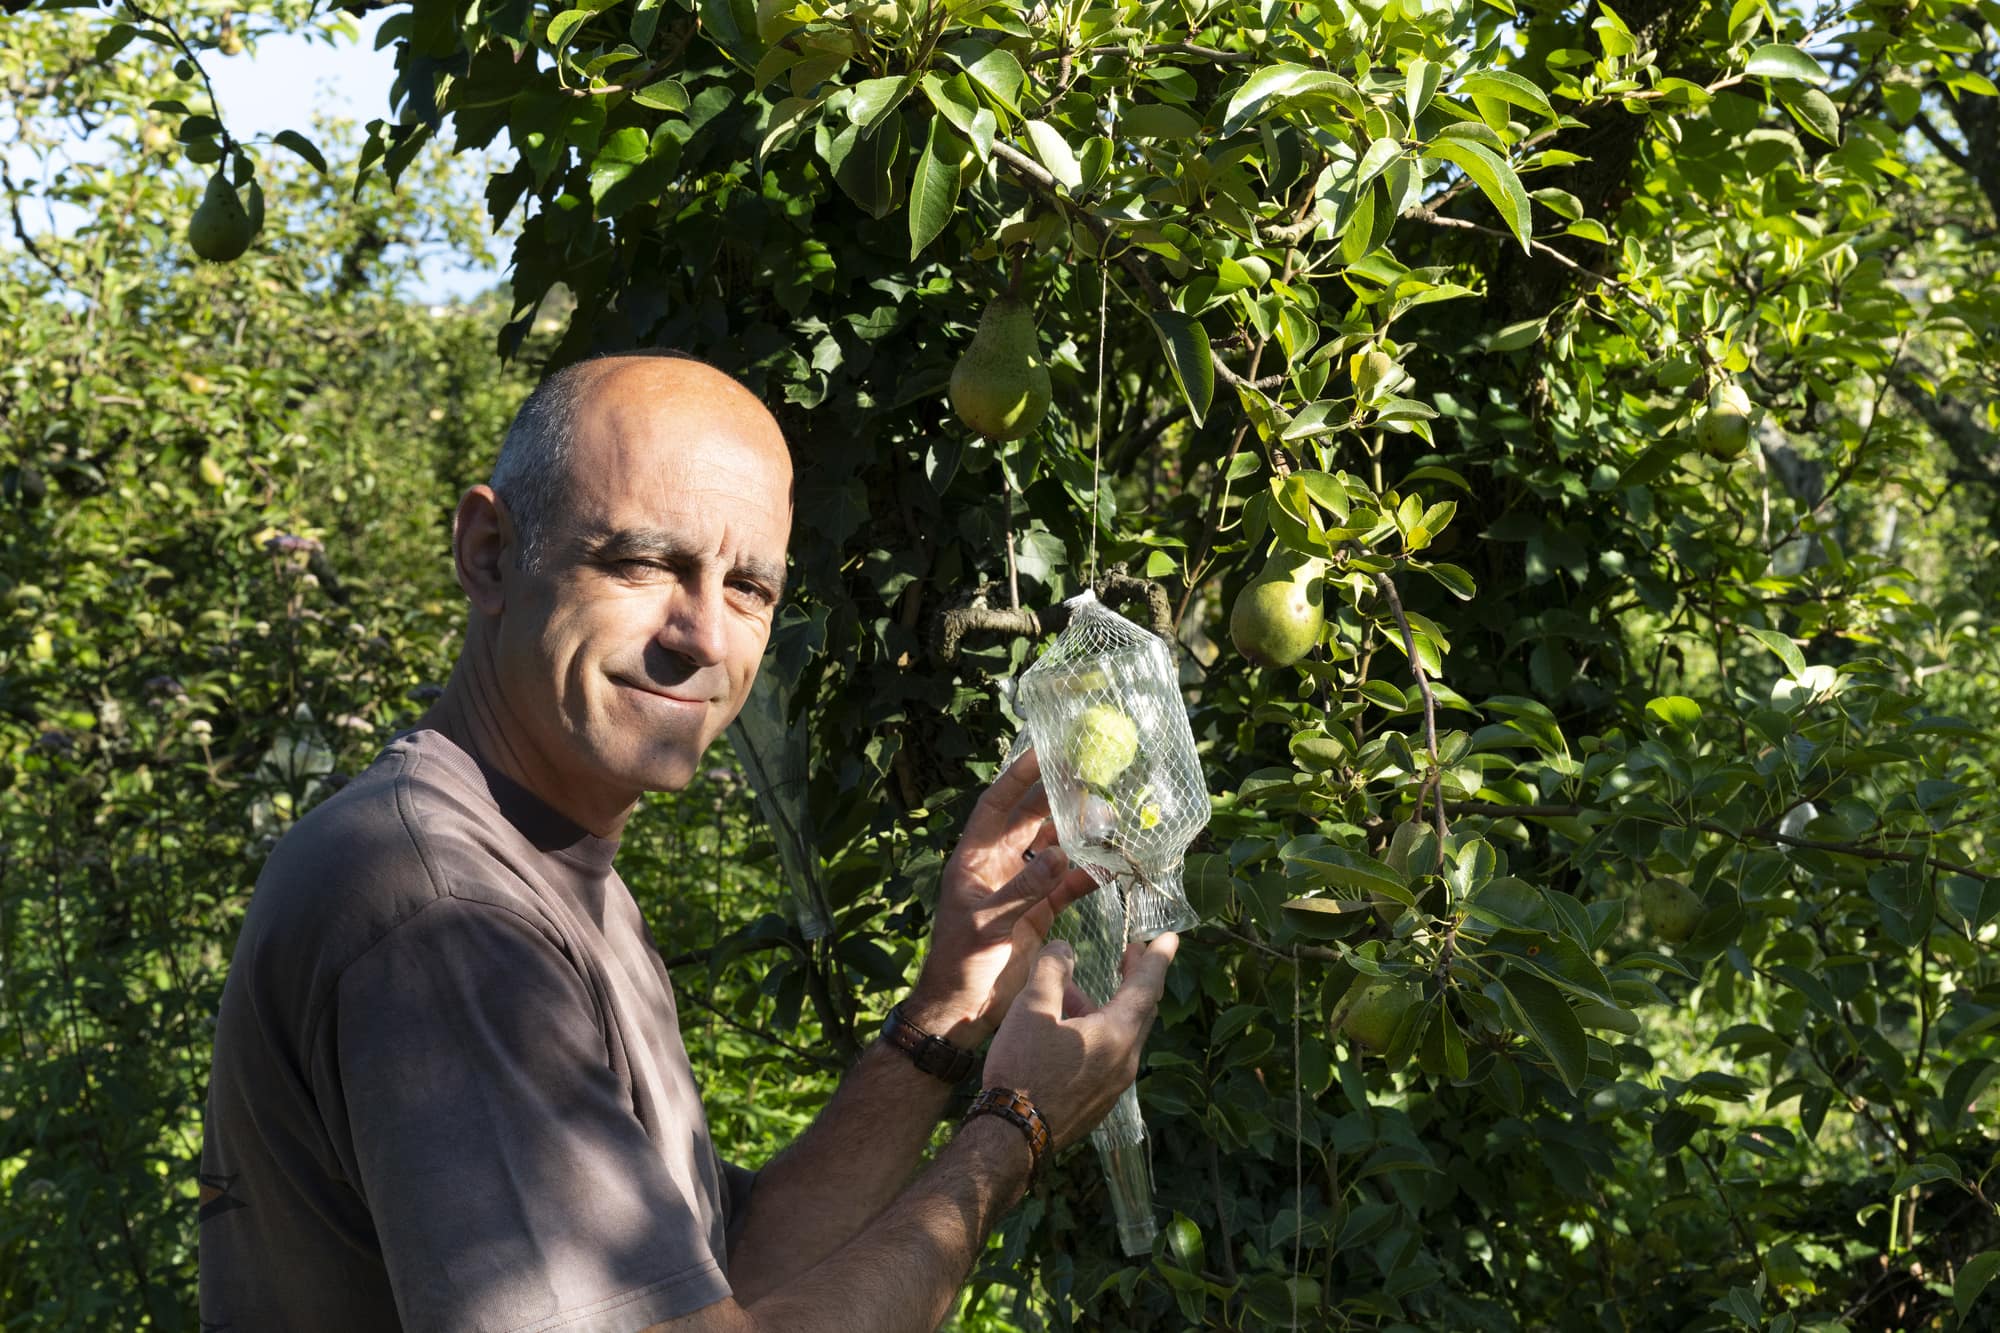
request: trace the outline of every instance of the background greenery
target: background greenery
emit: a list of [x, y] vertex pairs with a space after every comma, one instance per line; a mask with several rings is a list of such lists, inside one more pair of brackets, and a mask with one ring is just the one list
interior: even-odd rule
[[[1032, 656], [1035, 620], [1102, 567], [1155, 583], [1172, 613], [1216, 810], [1189, 876], [1205, 924], [1186, 938], [1142, 1079], [1166, 1232], [1150, 1259], [1121, 1257], [1088, 1153], [1052, 1172], [1007, 1223], [968, 1297], [967, 1324], [1043, 1328], [1983, 1328], [1996, 1324], [2000, 888], [1993, 849], [2000, 449], [2000, 3], [1918, 0], [1811, 7], [1754, 0], [1055, 3], [592, 0], [578, 8], [417, 0], [387, 20], [403, 79], [356, 161], [325, 162], [310, 138], [239, 143], [208, 99], [203, 69], [242, 42], [324, 20], [278, 5], [40, 7], [8, 19], [0, 75], [22, 152], [80, 133], [113, 147], [103, 166], [4, 178], [13, 241], [0, 257], [0, 1188], [0, 1317], [11, 1327], [192, 1326], [193, 1176], [210, 1017], [246, 892], [272, 839], [414, 716], [448, 669], [460, 616], [443, 554], [450, 501], [483, 469], [534, 374], [604, 347], [675, 344], [738, 371], [782, 413], [800, 459], [795, 585], [769, 668], [810, 748], [808, 877], [834, 928], [808, 941], [747, 785], [728, 763], [634, 821], [623, 862], [675, 971], [720, 1142], [749, 1161], [790, 1136], [915, 964], [941, 854], [1012, 729], [998, 685]], [[1056, 404], [1039, 431], [1005, 446], [967, 436], [943, 390], [984, 304], [1012, 286], [1036, 304]], [[1327, 632], [1297, 668], [1253, 670], [1227, 644], [1227, 608], [1274, 548], [1327, 558]], [[473, 246], [502, 219], [519, 226], [509, 294], [436, 312], [396, 297], [416, 236]], [[216, 167], [265, 192], [266, 225], [243, 260], [196, 265], [184, 221]], [[1388, 975], [1419, 996], [1382, 1053], [1339, 1034], [1357, 985]], [[1733, 460], [1694, 447], [1702, 402], [1728, 380], [1756, 404], [1755, 446]], [[1640, 886], [1665, 875], [1702, 897], [1696, 928], [1676, 941], [1637, 909]], [[456, 201], [451, 152], [496, 153], [483, 219]], [[21, 221], [49, 196], [82, 207], [87, 225], [60, 237]]]

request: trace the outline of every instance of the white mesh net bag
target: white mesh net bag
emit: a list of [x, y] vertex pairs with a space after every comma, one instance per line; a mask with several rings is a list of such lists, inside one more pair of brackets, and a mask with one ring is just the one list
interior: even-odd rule
[[[1014, 749], [1036, 748], [1061, 846], [1101, 887], [1059, 917], [1055, 930], [1077, 950], [1076, 979], [1084, 993], [1101, 1004], [1116, 991], [1125, 944], [1188, 928], [1198, 921], [1182, 889], [1184, 851], [1208, 821], [1209, 801], [1171, 650], [1162, 639], [1103, 606], [1091, 592], [1070, 599], [1071, 620], [1018, 682], [1014, 705], [1026, 724]], [[1130, 1087], [1091, 1137], [1104, 1163], [1123, 1247], [1128, 1256], [1150, 1252], [1155, 1232], [1151, 1177], [1136, 1089]]]

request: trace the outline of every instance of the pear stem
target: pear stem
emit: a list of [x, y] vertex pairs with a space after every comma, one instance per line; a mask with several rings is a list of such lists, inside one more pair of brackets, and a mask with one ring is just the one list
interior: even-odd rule
[[1010, 607], [1018, 611], [1020, 607], [1017, 570], [1015, 537], [1013, 521], [1013, 489], [1010, 476], [1002, 466], [1003, 486], [1003, 529], [1005, 541], [1009, 585]]

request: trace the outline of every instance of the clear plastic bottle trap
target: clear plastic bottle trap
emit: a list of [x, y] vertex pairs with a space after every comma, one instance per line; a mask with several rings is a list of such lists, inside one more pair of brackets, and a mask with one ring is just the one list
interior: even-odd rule
[[[1073, 863], [1084, 867], [1101, 887], [1061, 914], [1054, 929], [1076, 949], [1075, 979], [1086, 995], [1101, 1005], [1118, 989], [1125, 945], [1197, 924], [1182, 884], [1183, 854], [1209, 818], [1210, 805], [1171, 648], [1164, 640], [1105, 607], [1087, 591], [1067, 602], [1071, 620], [1017, 682], [1014, 703], [1025, 724], [1014, 753], [1035, 746], [1061, 845]], [[1092, 1136], [1104, 1166], [1125, 1254], [1149, 1254], [1156, 1232], [1149, 1154], [1135, 1088], [1130, 1086]]]

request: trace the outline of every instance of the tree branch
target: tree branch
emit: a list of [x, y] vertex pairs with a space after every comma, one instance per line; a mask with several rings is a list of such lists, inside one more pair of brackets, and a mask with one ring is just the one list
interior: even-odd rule
[[[1884, 862], [1928, 864], [1942, 870], [1982, 880], [2000, 879], [2000, 874], [1985, 872], [1974, 866], [1948, 861], [1923, 853], [1902, 852], [1853, 842], [1829, 842], [1800, 838], [1783, 833], [1770, 825], [1759, 825], [1739, 831], [1712, 820], [1701, 820], [1694, 827], [1741, 842], [1756, 839], [1791, 847]], [[1545, 804], [1512, 805], [1476, 802], [1450, 802], [1445, 806], [1451, 814], [1501, 818], [1549, 818], [1576, 817], [1591, 809], [1609, 815], [1608, 809], [1571, 804]]]
[[1976, 175], [1972, 159], [1964, 150], [1951, 143], [1933, 123], [1926, 112], [1919, 111], [1911, 123], [1940, 154], [1961, 170]]
[[46, 270], [61, 284], [68, 286], [68, 279], [59, 266], [40, 250], [26, 228], [20, 209], [20, 194], [4, 163], [0, 163], [0, 188], [6, 193], [13, 231], [27, 254], [37, 263]]
[[[1070, 611], [1066, 603], [1039, 611], [1023, 607], [999, 609], [976, 605], [947, 610], [938, 617], [934, 646], [941, 661], [948, 664], [955, 661], [964, 639], [971, 634], [1001, 637], [1037, 637], [1062, 630], [1070, 621]], [[1167, 592], [1160, 584], [1113, 569], [1095, 582], [1092, 589], [1107, 608], [1143, 601], [1148, 609], [1148, 628], [1171, 644], [1174, 622]]]

